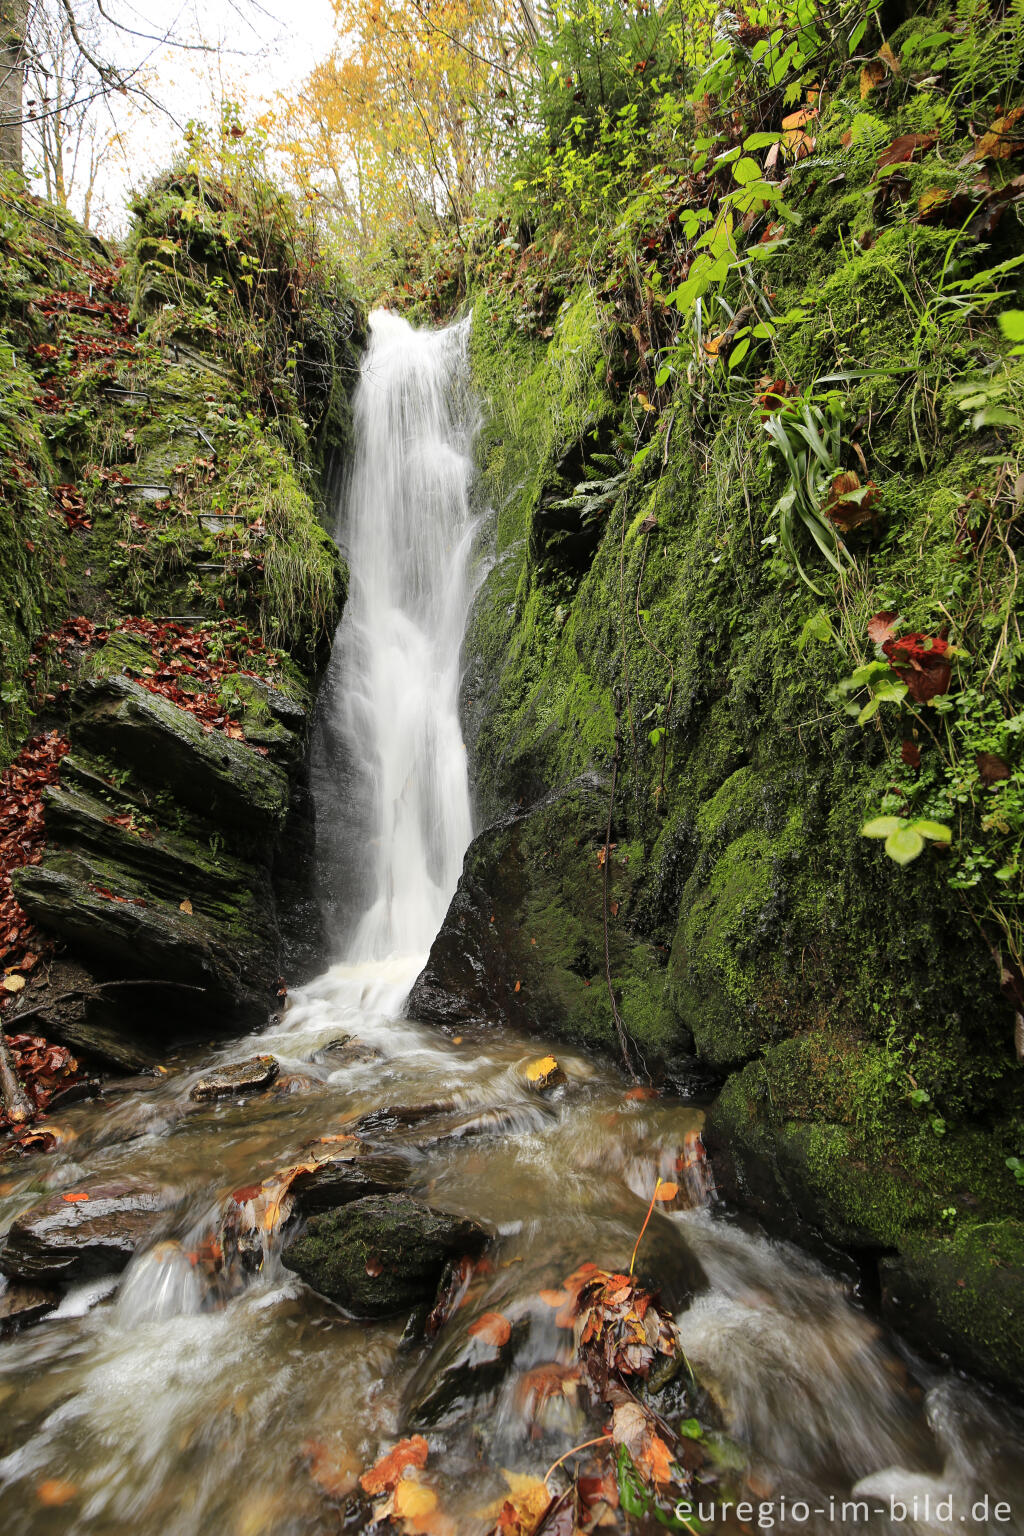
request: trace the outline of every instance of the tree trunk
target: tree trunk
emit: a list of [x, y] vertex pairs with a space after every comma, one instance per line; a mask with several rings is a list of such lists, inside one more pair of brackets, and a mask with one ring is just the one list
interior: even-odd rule
[[22, 124], [26, 47], [26, 34], [29, 0], [0, 0], [0, 169], [22, 170]]

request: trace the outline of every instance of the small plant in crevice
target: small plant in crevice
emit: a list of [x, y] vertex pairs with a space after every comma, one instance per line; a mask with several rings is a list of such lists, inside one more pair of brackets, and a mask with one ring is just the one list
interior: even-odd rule
[[806, 534], [841, 578], [856, 562], [841, 535], [874, 518], [879, 491], [872, 481], [863, 486], [857, 473], [843, 469], [841, 462], [842, 442], [841, 420], [835, 398], [827, 396], [824, 409], [807, 396], [787, 401], [763, 423], [773, 451], [786, 476], [786, 487], [772, 509], [771, 517], [778, 520], [780, 544], [805, 584], [818, 596], [824, 595], [803, 567], [799, 545]]

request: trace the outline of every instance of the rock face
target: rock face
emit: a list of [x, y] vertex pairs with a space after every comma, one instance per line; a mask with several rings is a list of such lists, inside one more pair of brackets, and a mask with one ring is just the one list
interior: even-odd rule
[[190, 1098], [195, 1101], [203, 1101], [258, 1091], [272, 1085], [279, 1076], [279, 1064], [272, 1055], [257, 1056], [214, 1070], [198, 1081], [190, 1090]]
[[404, 1194], [370, 1196], [309, 1220], [306, 1230], [285, 1248], [282, 1262], [314, 1289], [359, 1317], [382, 1317], [402, 1312], [434, 1297], [448, 1259], [481, 1251], [489, 1238], [485, 1230], [472, 1221], [457, 1218], [421, 1204]]
[[0, 1271], [11, 1279], [24, 1282], [80, 1281], [124, 1270], [137, 1248], [153, 1239], [165, 1223], [175, 1198], [167, 1192], [121, 1184], [96, 1185], [87, 1190], [55, 1195], [19, 1216], [10, 1228], [0, 1255]]
[[[18, 870], [14, 883], [19, 902], [36, 923], [66, 940], [78, 957], [108, 977], [153, 981], [164, 1018], [189, 1028], [230, 1028], [264, 1020], [275, 999], [283, 959], [272, 872], [275, 845], [289, 809], [289, 775], [271, 757], [219, 731], [206, 731], [191, 712], [118, 673], [86, 679], [73, 696], [71, 733], [73, 750], [61, 763], [60, 781], [46, 794], [47, 849], [43, 864]], [[306, 716], [300, 705], [261, 682], [258, 701], [272, 725], [289, 739], [292, 758], [302, 756]], [[125, 647], [111, 642], [93, 660], [94, 671], [124, 659]]]
[[[408, 1010], [413, 1019], [455, 1028], [498, 1022], [616, 1049], [604, 969], [604, 881], [602, 865], [608, 813], [608, 785], [597, 776], [587, 776], [478, 834], [468, 850], [460, 882], [428, 960], [410, 995]], [[628, 916], [634, 880], [632, 851], [615, 845], [610, 852], [608, 933], [613, 982], [627, 1028], [632, 1021], [647, 1043], [665, 1051], [686, 1049], [690, 1041], [663, 1003], [664, 973], [658, 950], [631, 933]]]

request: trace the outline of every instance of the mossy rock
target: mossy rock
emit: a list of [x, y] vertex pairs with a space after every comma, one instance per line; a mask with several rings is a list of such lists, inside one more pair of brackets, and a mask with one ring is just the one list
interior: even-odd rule
[[[605, 980], [603, 860], [608, 811], [608, 788], [600, 779], [581, 780], [477, 836], [468, 851], [458, 889], [408, 1004], [411, 1017], [450, 1027], [503, 1023], [613, 1050], [619, 1049]], [[636, 870], [633, 849], [617, 845], [610, 850], [608, 876], [608, 935], [612, 980], [627, 1028], [652, 1061], [688, 1044], [664, 1000], [664, 974], [658, 951], [632, 934], [627, 916]]]
[[1019, 1396], [1024, 1375], [1024, 1221], [1011, 1218], [996, 1222], [965, 1224], [945, 1236], [922, 1234], [907, 1238], [898, 1255], [881, 1260], [883, 1311], [892, 1325], [928, 1349], [945, 1348], [957, 1361], [982, 1370], [991, 1379]]
[[479, 1253], [488, 1241], [488, 1233], [476, 1223], [435, 1210], [401, 1194], [371, 1196], [310, 1219], [304, 1232], [285, 1247], [281, 1261], [315, 1290], [359, 1317], [384, 1317], [407, 1310], [434, 1298], [448, 1259]]
[[146, 782], [209, 817], [233, 841], [251, 846], [260, 844], [280, 828], [287, 808], [289, 783], [282, 771], [253, 750], [219, 732], [207, 731], [190, 712], [121, 675], [80, 685], [73, 703], [72, 734], [75, 745], [122, 763]]

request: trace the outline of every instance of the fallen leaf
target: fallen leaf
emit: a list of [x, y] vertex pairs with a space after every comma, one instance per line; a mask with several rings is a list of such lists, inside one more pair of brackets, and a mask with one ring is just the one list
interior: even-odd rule
[[15, 994], [23, 990], [26, 985], [25, 977], [15, 974], [4, 976], [3, 984], [4, 990], [10, 993]]
[[367, 1261], [365, 1267], [365, 1271], [368, 1276], [372, 1278], [379, 1277], [383, 1272], [383, 1264], [377, 1256], [371, 1256]]
[[565, 1081], [565, 1077], [556, 1058], [549, 1055], [535, 1060], [529, 1063], [526, 1068], [526, 1079], [533, 1086], [541, 1088], [547, 1086], [552, 1086]]
[[912, 739], [903, 739], [901, 746], [901, 760], [905, 766], [916, 769], [920, 767], [921, 759], [920, 749]]
[[400, 1441], [367, 1472], [360, 1477], [360, 1485], [367, 1494], [375, 1494], [391, 1492], [397, 1486], [407, 1467], [424, 1468], [429, 1455], [429, 1444], [420, 1434]]
[[508, 1342], [511, 1334], [511, 1325], [506, 1317], [496, 1312], [486, 1312], [468, 1328], [469, 1334], [498, 1349]]
[[343, 1498], [354, 1491], [358, 1483], [358, 1468], [351, 1456], [346, 1450], [334, 1451], [319, 1441], [306, 1441], [301, 1448], [301, 1454], [308, 1459], [310, 1475], [319, 1488], [330, 1498], [338, 1499]]
[[1024, 115], [1024, 106], [1018, 106], [1007, 114], [996, 119], [989, 130], [979, 137], [972, 149], [961, 163], [976, 162], [985, 159], [1002, 160], [1010, 157], [1024, 147], [1024, 134], [1013, 131]]
[[187, 915], [193, 915], [193, 907], [191, 902], [187, 897], [179, 904], [179, 910]]
[[658, 1201], [667, 1203], [675, 1199], [679, 1192], [678, 1184], [671, 1182], [663, 1182], [658, 1186], [655, 1197]]
[[438, 1503], [437, 1494], [430, 1488], [404, 1476], [395, 1488], [393, 1506], [395, 1515], [408, 1520], [415, 1520], [434, 1511]]
[[623, 1096], [624, 1100], [629, 1101], [645, 1101], [655, 1099], [659, 1096], [657, 1092], [654, 1088], [640, 1085], [632, 1088], [626, 1091]]
[[67, 1203], [78, 1203], [87, 1201], [91, 1198], [88, 1193], [80, 1192], [82, 1193], [65, 1193], [61, 1198]]
[[880, 59], [871, 60], [861, 71], [859, 88], [861, 100], [863, 99], [884, 80], [886, 73], [886, 64]]
[[867, 623], [867, 635], [876, 645], [882, 645], [893, 637], [895, 621], [898, 617], [897, 613], [890, 611], [882, 611], [873, 616]]
[[59, 1479], [48, 1479], [38, 1485], [36, 1492], [38, 1501], [46, 1507], [59, 1507], [68, 1503], [77, 1496], [78, 1489], [75, 1484]]
[[933, 147], [938, 142], [938, 135], [935, 131], [927, 133], [910, 133], [898, 136], [878, 157], [878, 168], [882, 169], [888, 166], [910, 162], [917, 154]]

